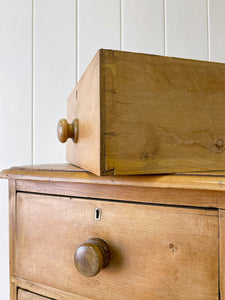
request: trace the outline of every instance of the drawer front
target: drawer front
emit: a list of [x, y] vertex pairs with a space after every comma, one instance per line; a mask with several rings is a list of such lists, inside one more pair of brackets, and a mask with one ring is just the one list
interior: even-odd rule
[[19, 289], [18, 292], [18, 300], [50, 300], [50, 298], [48, 298], [38, 295], [31, 293], [27, 291], [25, 291], [21, 289]]
[[[100, 300], [165, 299], [205, 299], [218, 299], [218, 213], [214, 210], [207, 210], [145, 205], [139, 204], [58, 197], [17, 193], [17, 203], [16, 264], [16, 275], [20, 277], [92, 299]], [[85, 277], [78, 272], [74, 264], [74, 254], [79, 245], [88, 240], [91, 237], [99, 237], [105, 240], [111, 251], [111, 260], [108, 266], [94, 277]], [[95, 220], [95, 208], [101, 209], [100, 220]]]

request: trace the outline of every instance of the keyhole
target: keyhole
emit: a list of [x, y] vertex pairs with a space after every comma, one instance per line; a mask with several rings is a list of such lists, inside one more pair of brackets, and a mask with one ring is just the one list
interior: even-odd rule
[[101, 209], [97, 208], [95, 210], [95, 220], [99, 220], [97, 221], [101, 220]]

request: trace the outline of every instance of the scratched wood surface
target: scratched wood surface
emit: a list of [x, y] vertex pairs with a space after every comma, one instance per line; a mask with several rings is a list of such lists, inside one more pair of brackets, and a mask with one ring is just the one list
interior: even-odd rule
[[[194, 300], [207, 299], [218, 299], [218, 212], [214, 210], [139, 205], [135, 204], [115, 203], [104, 201], [74, 199], [63, 197], [18, 193], [17, 202], [16, 276], [25, 278], [31, 281], [96, 300], [117, 299], [123, 300], [132, 299], [190, 299]], [[111, 248], [112, 256], [109, 266], [93, 278], [87, 278], [78, 273], [74, 265], [73, 256], [78, 246], [92, 236], [103, 238]], [[95, 221], [94, 212], [96, 207], [100, 208], [102, 212], [101, 221]]]

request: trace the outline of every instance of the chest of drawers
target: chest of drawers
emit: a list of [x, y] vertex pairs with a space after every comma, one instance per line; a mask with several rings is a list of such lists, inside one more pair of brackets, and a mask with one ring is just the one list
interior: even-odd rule
[[[10, 245], [10, 266], [11, 300], [42, 300], [46, 299], [67, 300], [119, 300], [148, 299], [152, 300], [183, 299], [204, 300], [225, 299], [225, 210], [225, 172], [217, 172], [173, 175], [98, 177], [70, 165], [43, 166], [14, 168], [2, 172], [0, 177], [9, 178]], [[96, 240], [106, 244], [102, 246], [97, 244]]]

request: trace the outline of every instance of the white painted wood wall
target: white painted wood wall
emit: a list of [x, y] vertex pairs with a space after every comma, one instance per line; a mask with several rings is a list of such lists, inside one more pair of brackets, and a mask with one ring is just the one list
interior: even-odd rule
[[[19, 0], [0, 0], [0, 129], [0, 169], [7, 168], [16, 165], [65, 162], [65, 145], [58, 143], [56, 135], [56, 125], [58, 120], [66, 115], [66, 99], [81, 76], [91, 59], [99, 48], [109, 48], [212, 61], [225, 62], [225, 0]], [[7, 182], [0, 179], [0, 281], [1, 299], [9, 300], [8, 275], [8, 217]]]

